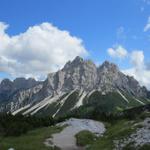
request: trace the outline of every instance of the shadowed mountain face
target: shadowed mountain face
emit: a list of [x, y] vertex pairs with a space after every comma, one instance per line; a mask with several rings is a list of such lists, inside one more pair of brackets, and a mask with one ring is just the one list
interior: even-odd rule
[[10, 99], [14, 94], [22, 90], [25, 90], [33, 87], [39, 84], [41, 82], [34, 80], [36, 79], [31, 78], [27, 79], [23, 78], [17, 78], [13, 81], [12, 81], [8, 79], [6, 79], [2, 80], [1, 84], [0, 85], [0, 101], [6, 101]]
[[[5, 79], [1, 82], [0, 87], [0, 101], [6, 104], [2, 103], [0, 109], [2, 111], [9, 111], [17, 113], [22, 111], [26, 114], [30, 113], [34, 114], [44, 109], [46, 109], [52, 105], [51, 111], [53, 111], [52, 115], [56, 115], [65, 105], [64, 111], [68, 111], [83, 105], [85, 101], [88, 102], [88, 98], [96, 91], [103, 95], [107, 96], [111, 93], [117, 93], [124, 102], [128, 103], [127, 107], [133, 106], [135, 105], [129, 105], [131, 99], [135, 99], [130, 103], [138, 103], [142, 105], [149, 102], [149, 93], [145, 87], [141, 87], [137, 81], [132, 77], [127, 76], [120, 72], [117, 66], [107, 61], [104, 62], [101, 66], [97, 67], [92, 61], [88, 60], [84, 60], [78, 56], [72, 61], [67, 62], [65, 66], [60, 70], [54, 73], [50, 73], [47, 78], [44, 82], [38, 82], [33, 79], [29, 79], [27, 80], [23, 78], [18, 78], [13, 81], [8, 80], [10, 79]], [[71, 97], [73, 93], [74, 97]], [[115, 98], [113, 96], [112, 100]]]

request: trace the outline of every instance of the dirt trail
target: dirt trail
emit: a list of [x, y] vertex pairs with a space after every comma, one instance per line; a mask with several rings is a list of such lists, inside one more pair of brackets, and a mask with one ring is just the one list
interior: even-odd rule
[[52, 145], [52, 143], [63, 150], [82, 150], [84, 149], [77, 146], [76, 145], [76, 140], [74, 136], [79, 132], [83, 130], [87, 130], [92, 132], [93, 133], [98, 135], [102, 135], [105, 131], [105, 128], [103, 123], [88, 119], [76, 119], [72, 118], [68, 120], [57, 125], [59, 126], [68, 125], [67, 127], [63, 129], [64, 130], [59, 133], [55, 134], [53, 134], [51, 139], [47, 139], [45, 142], [46, 145], [48, 146]]

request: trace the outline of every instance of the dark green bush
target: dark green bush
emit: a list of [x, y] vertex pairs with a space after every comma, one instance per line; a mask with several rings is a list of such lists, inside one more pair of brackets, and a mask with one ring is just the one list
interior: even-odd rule
[[83, 130], [85, 131], [82, 131], [78, 133], [75, 135], [77, 144], [79, 146], [85, 146], [90, 144], [97, 138], [94, 134], [89, 131]]

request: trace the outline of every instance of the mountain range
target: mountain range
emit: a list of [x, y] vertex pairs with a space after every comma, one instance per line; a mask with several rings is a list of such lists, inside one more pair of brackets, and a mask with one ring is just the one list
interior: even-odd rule
[[20, 113], [24, 115], [43, 115], [60, 116], [78, 108], [82, 107], [93, 108], [98, 106], [100, 108], [105, 108], [106, 111], [111, 111], [115, 112], [138, 106], [143, 105], [150, 103], [150, 92], [144, 87], [139, 84], [137, 80], [130, 76], [128, 76], [121, 72], [118, 67], [114, 64], [106, 61], [101, 65], [97, 67], [91, 60], [85, 60], [78, 56], [74, 60], [66, 63], [64, 67], [56, 72], [48, 74], [46, 80], [42, 81], [37, 81], [31, 78], [27, 79], [23, 78], [17, 78], [13, 81], [6, 79], [2, 80], [0, 86], [0, 112], [10, 112], [14, 115]]

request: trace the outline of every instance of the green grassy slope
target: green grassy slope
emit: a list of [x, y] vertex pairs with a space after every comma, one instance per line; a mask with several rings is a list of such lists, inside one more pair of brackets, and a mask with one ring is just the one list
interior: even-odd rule
[[47, 148], [44, 144], [45, 139], [50, 138], [53, 133], [59, 132], [63, 129], [59, 127], [44, 127], [46, 128], [42, 128], [31, 131], [26, 134], [22, 135], [18, 137], [0, 137], [0, 150], [8, 150], [10, 148], [14, 148], [16, 150], [55, 150], [52, 148], [48, 147]]
[[72, 93], [67, 99], [61, 108], [57, 115], [57, 116], [61, 116], [66, 114], [68, 112], [74, 107], [78, 100], [78, 98], [79, 92], [76, 91]]
[[79, 146], [85, 146], [90, 144], [95, 140], [97, 139], [96, 135], [93, 133], [87, 130], [82, 130], [84, 131], [81, 131], [75, 135], [76, 139], [76, 144]]
[[[97, 91], [96, 91], [93, 93], [88, 97], [87, 96], [85, 100], [84, 98], [84, 104], [91, 107], [98, 108], [98, 107], [102, 110], [100, 111], [107, 112], [116, 112], [124, 110], [130, 108], [136, 107], [142, 105], [134, 99], [133, 96], [126, 93], [121, 92], [129, 102], [126, 101], [120, 94], [116, 92], [108, 93], [104, 95]], [[138, 99], [141, 101], [145, 103], [146, 104], [148, 104], [148, 101], [145, 102], [145, 99]]]
[[87, 149], [90, 150], [113, 150], [115, 148], [114, 145], [113, 140], [115, 140], [123, 138], [128, 136], [135, 131], [136, 128], [132, 128], [134, 123], [130, 121], [126, 120], [120, 120], [115, 123], [116, 124], [111, 125], [107, 124], [107, 128], [108, 127], [106, 132], [102, 138], [98, 138], [95, 142], [94, 140], [93, 142], [89, 148]]
[[[102, 93], [98, 91], [94, 91], [89, 97], [87, 96], [86, 95], [83, 101], [84, 106], [82, 106], [86, 112], [95, 109], [95, 108], [100, 110], [102, 112], [106, 112], [110, 113], [114, 112], [115, 113], [119, 111], [119, 112], [124, 110], [127, 109], [140, 106], [143, 105], [140, 103], [146, 104], [150, 103], [147, 99], [142, 98], [138, 98], [138, 100], [135, 99], [131, 94], [120, 91], [122, 94], [122, 95], [117, 92], [111, 92], [106, 94], [102, 94]], [[64, 94], [58, 101], [46, 106], [37, 112], [36, 115], [43, 116], [41, 115], [47, 116], [45, 115], [52, 116], [58, 111], [56, 110], [59, 110], [56, 116], [57, 117], [65, 115], [69, 113], [74, 107], [78, 101], [79, 99], [79, 91], [75, 91], [66, 99], [64, 103], [61, 102], [69, 93]], [[141, 103], [139, 102], [140, 100], [141, 102]], [[83, 110], [82, 112], [84, 113]]]

